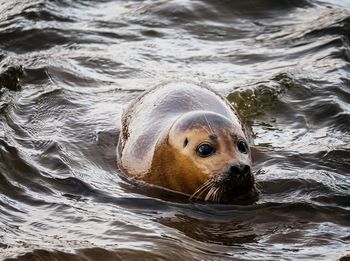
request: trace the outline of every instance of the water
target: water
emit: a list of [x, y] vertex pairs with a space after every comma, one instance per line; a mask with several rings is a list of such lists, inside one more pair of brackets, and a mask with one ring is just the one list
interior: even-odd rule
[[[16, 260], [248, 260], [345, 260], [350, 252], [350, 92], [349, 70], [350, 2], [335, 0], [323, 1], [289, 0], [203, 1], [185, 0], [161, 1], [94, 1], [2, 0], [0, 4], [0, 82], [8, 88], [2, 88], [0, 102], [0, 259]], [[157, 195], [127, 183], [118, 176], [115, 150], [122, 111], [127, 103], [152, 86], [168, 79], [189, 79], [208, 84], [236, 104], [255, 134], [254, 170], [260, 191], [259, 201], [246, 205], [221, 205], [197, 203], [175, 196]]]

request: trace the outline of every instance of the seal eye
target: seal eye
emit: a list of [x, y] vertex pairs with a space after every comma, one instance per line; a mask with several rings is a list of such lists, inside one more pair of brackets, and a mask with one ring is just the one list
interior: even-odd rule
[[247, 154], [248, 152], [248, 146], [245, 141], [241, 140], [239, 140], [237, 145], [238, 149], [241, 153]]
[[210, 144], [204, 143], [202, 144], [201, 144], [197, 147], [196, 151], [199, 156], [204, 158], [209, 156], [215, 153], [215, 150]]

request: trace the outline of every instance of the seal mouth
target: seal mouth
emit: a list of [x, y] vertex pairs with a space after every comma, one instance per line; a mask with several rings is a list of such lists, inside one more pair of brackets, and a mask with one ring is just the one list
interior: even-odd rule
[[238, 176], [232, 176], [232, 172], [224, 172], [213, 177], [197, 188], [197, 190], [191, 195], [190, 199], [201, 199], [208, 202], [217, 203], [228, 203], [236, 201], [237, 199], [248, 198], [252, 198], [257, 196], [257, 190], [256, 190], [254, 177], [252, 173], [246, 173], [246, 175], [237, 177]]

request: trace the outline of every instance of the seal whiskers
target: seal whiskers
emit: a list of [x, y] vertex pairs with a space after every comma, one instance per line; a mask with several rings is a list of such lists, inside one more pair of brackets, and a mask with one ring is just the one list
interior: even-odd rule
[[212, 198], [212, 202], [216, 203], [217, 201], [218, 191], [220, 188], [221, 187], [216, 187], [214, 190]]
[[216, 193], [216, 203], [220, 203], [221, 199], [222, 191], [222, 187], [218, 187], [218, 191]]
[[198, 187], [194, 193], [190, 196], [189, 200], [191, 200], [197, 193], [196, 199], [198, 199], [204, 192], [210, 188], [211, 188], [210, 186], [212, 181], [210, 180], [207, 181], [203, 184]]
[[191, 200], [194, 196], [196, 199], [200, 198], [203, 193], [207, 192], [204, 198], [205, 201], [211, 201], [216, 203], [220, 203], [222, 196], [222, 195], [224, 188], [221, 186], [217, 186], [217, 185], [213, 179], [211, 179], [209, 180], [197, 188], [195, 192], [191, 195], [189, 199]]
[[205, 201], [210, 201], [210, 200], [216, 189], [216, 187], [214, 186], [212, 186], [207, 194], [205, 198]]

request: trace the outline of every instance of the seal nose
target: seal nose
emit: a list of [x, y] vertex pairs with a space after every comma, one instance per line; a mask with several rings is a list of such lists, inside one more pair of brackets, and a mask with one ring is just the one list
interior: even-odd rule
[[248, 165], [237, 163], [230, 165], [230, 174], [233, 176], [239, 177], [246, 176], [250, 173], [250, 167]]

